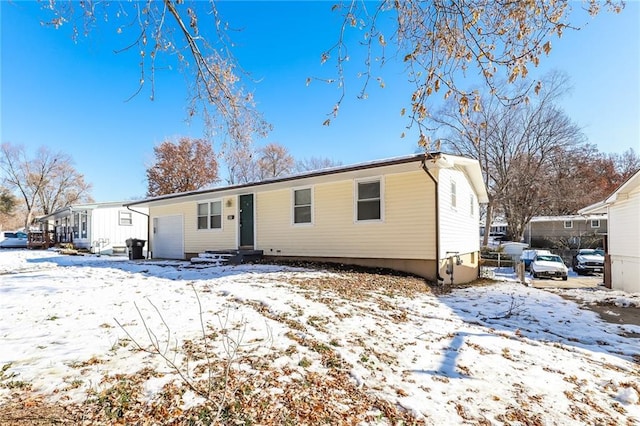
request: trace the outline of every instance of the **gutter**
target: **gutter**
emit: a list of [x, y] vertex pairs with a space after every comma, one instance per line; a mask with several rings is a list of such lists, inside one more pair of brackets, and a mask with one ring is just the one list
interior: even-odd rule
[[150, 216], [149, 214], [138, 211], [131, 208], [130, 205], [124, 205], [129, 211], [143, 215], [147, 217], [147, 246], [147, 257], [149, 257], [150, 249], [149, 251], [150, 245], [150, 228], [151, 230]]
[[429, 176], [433, 182], [435, 186], [435, 226], [436, 260], [436, 277], [439, 284], [444, 282], [444, 278], [440, 274], [440, 235], [439, 228], [440, 224], [439, 205], [439, 186], [438, 181], [430, 171], [426, 165], [426, 160], [430, 159], [434, 159], [440, 157], [439, 153], [434, 154], [427, 154], [421, 163], [421, 167], [425, 172]]

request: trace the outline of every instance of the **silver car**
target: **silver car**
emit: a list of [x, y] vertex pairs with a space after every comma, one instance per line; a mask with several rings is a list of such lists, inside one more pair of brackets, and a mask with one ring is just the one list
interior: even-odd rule
[[0, 248], [26, 248], [28, 243], [27, 234], [23, 232], [4, 232], [3, 235], [4, 238], [0, 241]]
[[538, 254], [531, 263], [530, 270], [533, 278], [544, 277], [559, 277], [564, 280], [568, 280], [568, 269], [560, 256], [552, 254]]

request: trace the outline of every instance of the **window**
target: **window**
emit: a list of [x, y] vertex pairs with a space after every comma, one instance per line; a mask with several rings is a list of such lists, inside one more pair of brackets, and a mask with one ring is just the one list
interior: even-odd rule
[[197, 206], [197, 229], [222, 229], [222, 201], [212, 201], [214, 202], [200, 203]]
[[293, 192], [294, 203], [293, 207], [294, 211], [294, 224], [308, 224], [312, 223], [312, 196], [310, 187], [305, 189], [301, 189], [295, 190]]
[[591, 220], [591, 228], [600, 228], [600, 220]]
[[376, 220], [381, 220], [381, 182], [377, 179], [376, 181], [362, 182], [357, 182], [357, 221]]
[[456, 184], [456, 183], [453, 179], [451, 182], [451, 205], [454, 209], [457, 205], [457, 196], [456, 191], [457, 193]]
[[564, 227], [565, 229], [569, 229], [573, 228], [573, 224], [572, 221], [568, 220], [569, 221], [564, 221]]
[[119, 225], [124, 226], [131, 226], [132, 224], [132, 212], [128, 211], [119, 211]]

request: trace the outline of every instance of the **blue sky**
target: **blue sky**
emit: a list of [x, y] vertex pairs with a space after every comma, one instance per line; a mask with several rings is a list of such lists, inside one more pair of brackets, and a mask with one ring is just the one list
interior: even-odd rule
[[[110, 28], [98, 28], [87, 38], [72, 42], [69, 26], [56, 30], [41, 26], [42, 13], [34, 2], [1, 2], [0, 6], [1, 32], [1, 58], [0, 141], [25, 146], [31, 154], [42, 145], [72, 155], [77, 170], [93, 185], [92, 195], [98, 201], [116, 201], [143, 197], [146, 191], [145, 169], [153, 160], [153, 147], [165, 140], [181, 136], [202, 137], [202, 129], [198, 121], [186, 122], [186, 92], [183, 76], [176, 71], [158, 71], [156, 78], [156, 99], [152, 102], [147, 91], [125, 103], [137, 89], [139, 74], [138, 61], [134, 53], [113, 54], [133, 40], [116, 35]], [[242, 31], [232, 34], [239, 60], [257, 82], [253, 87], [258, 106], [274, 129], [266, 139], [255, 142], [259, 145], [275, 142], [286, 146], [295, 158], [326, 157], [348, 164], [409, 154], [415, 151], [416, 135], [400, 136], [408, 122], [398, 114], [407, 104], [410, 87], [398, 66], [384, 67], [381, 72], [387, 86], [383, 89], [371, 84], [369, 100], [357, 100], [360, 82], [352, 78], [347, 83], [347, 96], [336, 119], [328, 126], [321, 126], [339, 95], [337, 88], [318, 81], [305, 85], [307, 77], [334, 77], [332, 65], [320, 66], [320, 54], [335, 42], [340, 21], [337, 15], [330, 12], [332, 2], [263, 2], [222, 2], [220, 7], [224, 17]], [[593, 19], [582, 13], [575, 23], [584, 27], [578, 32], [569, 31], [560, 39], [552, 39], [553, 50], [535, 72], [541, 74], [556, 68], [569, 74], [573, 89], [561, 104], [568, 116], [581, 127], [591, 143], [596, 144], [601, 152], [620, 153], [630, 148], [640, 151], [640, 2], [629, 2], [620, 15], [604, 12]], [[347, 72], [354, 75], [363, 68], [355, 51]], [[581, 6], [581, 2], [572, 2], [574, 9]]]

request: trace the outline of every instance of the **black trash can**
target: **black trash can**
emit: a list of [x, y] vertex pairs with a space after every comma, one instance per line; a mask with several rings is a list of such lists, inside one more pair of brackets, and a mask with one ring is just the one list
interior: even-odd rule
[[146, 240], [138, 239], [134, 238], [126, 239], [126, 244], [128, 251], [130, 260], [144, 259], [143, 252], [143, 248], [145, 244]]

